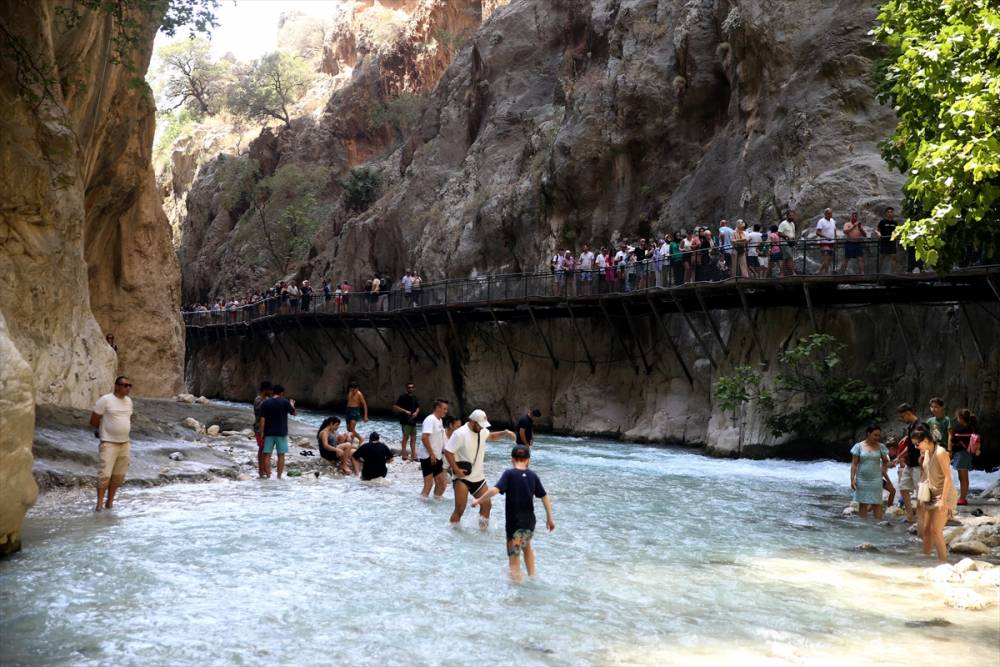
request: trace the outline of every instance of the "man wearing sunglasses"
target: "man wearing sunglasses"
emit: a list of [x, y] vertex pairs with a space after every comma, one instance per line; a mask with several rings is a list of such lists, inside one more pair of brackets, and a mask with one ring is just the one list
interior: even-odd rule
[[100, 397], [96, 403], [90, 419], [91, 426], [99, 430], [96, 434], [100, 440], [99, 451], [101, 466], [98, 481], [96, 511], [112, 508], [115, 494], [124, 481], [130, 458], [130, 422], [133, 409], [132, 401], [129, 395], [132, 385], [127, 377], [119, 376], [115, 381], [113, 393], [106, 394]]

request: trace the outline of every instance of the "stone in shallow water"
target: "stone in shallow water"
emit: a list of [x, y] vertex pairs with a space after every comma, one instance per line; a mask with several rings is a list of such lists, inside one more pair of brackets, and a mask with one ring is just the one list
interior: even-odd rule
[[170, 459], [174, 461], [180, 461], [184, 459], [183, 453], [179, 452], [174, 452], [169, 455]]
[[954, 608], [970, 610], [981, 610], [992, 606], [993, 602], [980, 594], [974, 591], [966, 589], [952, 589], [948, 594], [945, 600], [945, 604]]
[[195, 398], [193, 394], [182, 393], [177, 395], [175, 400], [182, 403], [195, 403]]
[[945, 627], [953, 625], [950, 621], [939, 617], [934, 619], [910, 621], [905, 622], [905, 626], [913, 628], [932, 627]]
[[955, 553], [977, 555], [984, 555], [990, 553], [990, 548], [985, 544], [976, 540], [964, 542], [957, 542], [951, 545], [950, 546], [951, 551]]
[[202, 424], [192, 417], [188, 417], [182, 421], [182, 425], [188, 428], [197, 432], [203, 432], [203, 428]]
[[870, 543], [863, 543], [855, 546], [854, 549], [855, 551], [868, 552], [879, 552], [879, 549], [874, 545]]
[[952, 565], [945, 563], [932, 568], [928, 568], [921, 573], [921, 578], [938, 582], [946, 582], [957, 583], [962, 581], [962, 574], [956, 571]]
[[214, 425], [209, 426], [206, 431], [208, 435], [212, 436], [216, 436], [220, 435], [221, 431], [221, 427], [218, 425], [212, 424]]

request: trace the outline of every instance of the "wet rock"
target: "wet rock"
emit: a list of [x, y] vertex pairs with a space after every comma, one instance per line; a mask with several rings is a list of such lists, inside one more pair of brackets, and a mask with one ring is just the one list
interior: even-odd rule
[[874, 545], [870, 543], [863, 543], [855, 546], [854, 549], [855, 551], [866, 552], [879, 552], [880, 550]]
[[313, 442], [309, 438], [301, 437], [296, 439], [295, 443], [297, 447], [310, 449], [314, 448]]
[[953, 589], [949, 591], [944, 603], [950, 607], [968, 610], [981, 610], [992, 606], [993, 602], [977, 592], [967, 589]]
[[227, 437], [242, 437], [243, 433], [239, 431], [229, 430], [221, 431], [221, 435]]
[[974, 541], [962, 542], [957, 542], [951, 545], [950, 546], [950, 550], [955, 553], [977, 555], [984, 555], [990, 553], [990, 548], [985, 544], [981, 542], [973, 540]]
[[858, 506], [852, 503], [851, 505], [845, 508], [842, 512], [842, 516], [847, 517], [857, 515], [858, 511]]
[[214, 424], [210, 426], [206, 429], [207, 435], [212, 436], [219, 436], [221, 432], [220, 425]]
[[993, 564], [983, 561], [977, 561], [970, 558], [965, 558], [954, 565], [954, 568], [957, 572], [964, 573], [971, 571], [986, 571], [996, 568]]
[[184, 393], [176, 395], [175, 400], [182, 403], [195, 403], [195, 396], [192, 394]]
[[183, 420], [182, 423], [183, 426], [192, 430], [198, 433], [204, 432], [204, 428], [202, 424], [192, 417], [188, 417]]
[[210, 403], [209, 399], [204, 396], [199, 396], [198, 398], [194, 399], [194, 402], [198, 404], [204, 405]]
[[169, 455], [170, 459], [174, 461], [181, 461], [184, 459], [184, 455], [180, 452], [174, 452]]
[[962, 581], [962, 574], [956, 571], [952, 565], [945, 563], [932, 568], [928, 568], [921, 573], [920, 577], [923, 579], [936, 582], [941, 582], [958, 583]]
[[993, 567], [993, 568], [984, 571], [980, 571], [979, 576], [979, 584], [985, 586], [996, 588], [1000, 588], [1000, 568]]
[[940, 617], [927, 620], [906, 621], [904, 625], [907, 627], [915, 628], [932, 627], [946, 627], [954, 625], [949, 621]]

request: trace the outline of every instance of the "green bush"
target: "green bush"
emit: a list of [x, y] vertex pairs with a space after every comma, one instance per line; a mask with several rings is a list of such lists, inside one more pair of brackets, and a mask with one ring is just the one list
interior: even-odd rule
[[378, 171], [369, 167], [355, 167], [350, 172], [348, 176], [343, 182], [344, 191], [343, 200], [345, 208], [349, 211], [356, 213], [365, 211], [379, 198], [381, 187], [381, 178]]

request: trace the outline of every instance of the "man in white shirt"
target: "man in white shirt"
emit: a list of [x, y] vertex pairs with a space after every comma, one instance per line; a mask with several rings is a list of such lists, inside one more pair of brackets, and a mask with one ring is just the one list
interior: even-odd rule
[[592, 285], [595, 256], [588, 244], [583, 244], [583, 250], [579, 256], [577, 266], [579, 273], [579, 280], [583, 283], [580, 292], [590, 294], [592, 291]]
[[796, 229], [795, 225], [796, 213], [794, 210], [789, 210], [786, 214], [785, 220], [781, 221], [778, 226], [778, 234], [782, 241], [781, 246], [781, 272], [782, 276], [789, 276], [794, 275], [793, 256], [792, 249], [796, 241]]
[[[105, 394], [97, 400], [90, 419], [90, 425], [95, 428], [100, 441], [99, 450], [101, 468], [98, 478], [96, 511], [112, 508], [115, 494], [124, 481], [130, 459], [130, 421], [133, 410], [132, 400], [129, 396], [132, 385], [128, 377], [120, 376], [115, 380], [113, 393]], [[104, 503], [105, 491], [108, 497]]]
[[443, 470], [443, 452], [445, 444], [445, 431], [442, 419], [447, 412], [448, 402], [443, 399], [435, 399], [433, 406], [433, 411], [422, 421], [421, 440], [426, 456], [419, 459], [423, 479], [423, 488], [420, 496], [428, 498], [433, 485], [434, 488], [434, 499], [441, 500], [448, 482]]
[[[453, 433], [444, 448], [444, 455], [453, 474], [455, 507], [450, 519], [451, 525], [457, 527], [465, 510], [470, 492], [476, 499], [482, 496], [489, 490], [485, 480], [484, 463], [486, 442], [504, 437], [517, 438], [512, 431], [506, 430], [502, 432], [492, 433], [488, 430], [490, 425], [483, 410], [477, 408], [469, 416], [469, 421]], [[488, 527], [491, 503], [487, 500], [479, 505], [480, 513], [480, 528], [484, 529]]]
[[832, 215], [832, 209], [826, 208], [822, 217], [817, 221], [816, 228], [816, 235], [820, 242], [819, 246], [821, 257], [821, 262], [819, 270], [819, 274], [829, 273], [831, 269], [834, 252], [834, 243], [836, 236], [836, 222]]

